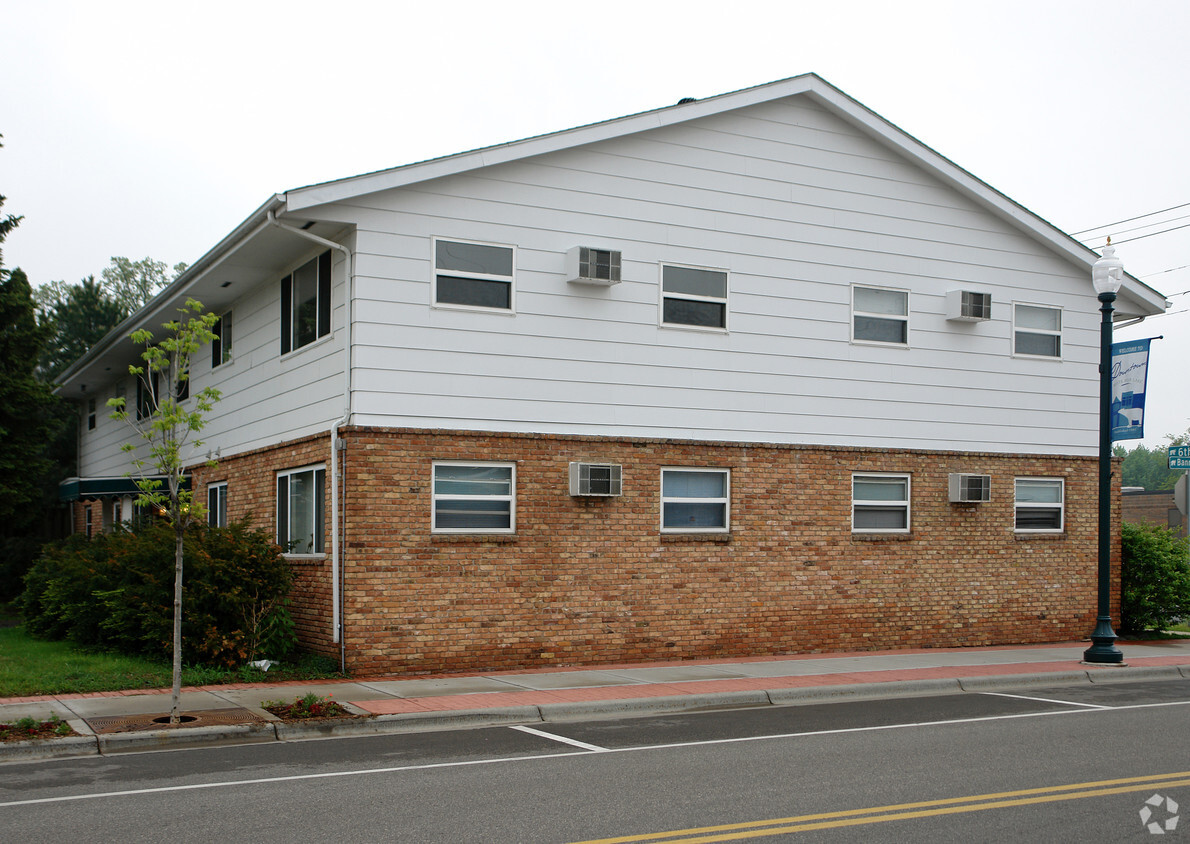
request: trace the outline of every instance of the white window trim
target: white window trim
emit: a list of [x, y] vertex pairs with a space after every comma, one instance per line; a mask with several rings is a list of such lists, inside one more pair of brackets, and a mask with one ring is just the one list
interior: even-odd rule
[[221, 525], [211, 521], [210, 495], [213, 490], [222, 490], [221, 496], [226, 506], [228, 491], [228, 481], [218, 482], [207, 484], [207, 525], [214, 526], [227, 527], [227, 522]]
[[[852, 283], [850, 289], [850, 317], [849, 322], [850, 340], [851, 344], [876, 346], [881, 347], [907, 349], [911, 347], [910, 339], [912, 335], [911, 314], [911, 293], [909, 289], [879, 285]], [[905, 294], [905, 315], [877, 313], [856, 310], [856, 289], [881, 290]], [[856, 337], [855, 325], [857, 316], [863, 316], [878, 319], [904, 321], [906, 342], [887, 342]]]
[[[659, 489], [660, 497], [659, 520], [660, 532], [664, 534], [690, 534], [694, 533], [721, 534], [729, 533], [731, 529], [731, 469], [712, 467], [670, 466], [661, 468], [659, 478]], [[719, 473], [725, 475], [725, 495], [721, 497], [705, 498], [667, 497], [664, 493], [664, 481], [666, 472], [680, 472]], [[720, 527], [666, 527], [665, 522], [665, 505], [672, 502], [676, 504], [689, 503], [722, 503], [724, 507], [724, 525]]]
[[[431, 533], [442, 535], [449, 534], [458, 535], [513, 535], [516, 531], [517, 466], [514, 462], [491, 461], [433, 461], [431, 468]], [[436, 488], [437, 476], [436, 468], [440, 466], [454, 466], [510, 469], [510, 493], [506, 495], [479, 496], [439, 495]], [[442, 499], [456, 499], [462, 497], [479, 501], [507, 501], [509, 505], [509, 528], [440, 528], [437, 524], [437, 500]]]
[[[1013, 512], [1014, 522], [1014, 532], [1018, 534], [1060, 534], [1065, 532], [1065, 478], [1023, 476], [1014, 478], [1014, 508]], [[1058, 484], [1060, 492], [1060, 500], [1056, 502], [1019, 502], [1016, 497], [1016, 481], [1040, 481]], [[1056, 528], [1017, 528], [1016, 522], [1017, 509], [1053, 509], [1056, 505], [1060, 516], [1060, 525]]]
[[[911, 532], [912, 524], [912, 476], [907, 473], [853, 472], [851, 476], [851, 533], [864, 534], [907, 534]], [[855, 499], [855, 479], [867, 479], [870, 478], [888, 478], [906, 481], [906, 499], [900, 500]], [[855, 517], [857, 506], [862, 509], [866, 506], [875, 506], [884, 507], [903, 506], [905, 511], [905, 520], [906, 524], [904, 528], [871, 528], [857, 527]]]
[[[233, 344], [230, 352], [223, 347], [223, 338], [219, 336], [220, 352], [220, 362], [211, 366], [212, 370], [220, 369], [224, 367], [228, 367], [233, 365], [235, 361], [234, 352], [235, 328], [234, 309], [229, 309], [220, 314], [219, 319], [215, 326], [222, 328], [223, 321], [229, 317], [231, 318], [232, 330], [232, 338]], [[320, 340], [324, 338], [317, 338]]]
[[[334, 305], [335, 291], [335, 250], [323, 249], [313, 256], [298, 262], [280, 276], [281, 281], [289, 276], [291, 285], [290, 314], [290, 349], [280, 355], [280, 359], [286, 360], [308, 349], [331, 341], [335, 334], [335, 309]], [[326, 334], [316, 335], [314, 339], [303, 345], [296, 345], [293, 333], [294, 329], [292, 312], [293, 302], [293, 293], [292, 278], [298, 270], [312, 262], [317, 264], [324, 253], [331, 252], [331, 265], [328, 272], [330, 289], [326, 304], [329, 315], [329, 326]], [[321, 294], [316, 296], [316, 312], [321, 309]], [[234, 329], [233, 325], [233, 356], [234, 354]]]
[[[661, 262], [659, 266], [658, 285], [659, 292], [658, 309], [658, 323], [660, 327], [723, 334], [728, 333], [730, 318], [730, 307], [731, 273], [726, 268], [667, 262]], [[722, 297], [716, 297], [682, 293], [667, 293], [664, 287], [665, 267], [697, 270], [724, 274], [726, 294]], [[722, 304], [724, 311], [724, 326], [704, 326], [678, 322], [667, 322], [664, 318], [665, 299], [677, 299], [685, 301], [704, 302]]]
[[[1010, 337], [1010, 349], [1012, 357], [1029, 360], [1062, 361], [1066, 345], [1063, 335], [1063, 327], [1065, 323], [1063, 308], [1057, 305], [1013, 301], [1012, 306], [1012, 329]], [[1057, 311], [1058, 315], [1059, 328], [1055, 331], [1031, 328], [1018, 329], [1016, 313], [1018, 305], [1048, 310]], [[1016, 351], [1016, 337], [1019, 329], [1025, 333], [1058, 337], [1059, 347], [1059, 354], [1055, 356], [1020, 353]]]
[[[326, 555], [325, 547], [327, 542], [325, 535], [325, 510], [326, 504], [325, 500], [326, 466], [322, 463], [317, 463], [290, 469], [275, 471], [273, 481], [273, 495], [275, 500], [277, 493], [277, 482], [280, 478], [308, 472], [315, 472], [321, 469], [324, 473], [324, 511], [321, 515], [324, 528], [324, 550], [310, 553], [290, 552], [283, 550], [283, 556], [288, 558], [311, 559], [324, 559]], [[290, 527], [293, 523], [291, 506], [289, 507], [287, 522]], [[276, 517], [276, 508], [278, 502], [274, 501], [274, 520]], [[320, 518], [318, 513], [313, 514], [315, 519]], [[278, 533], [274, 524], [274, 537]]]
[[[431, 281], [431, 293], [430, 304], [432, 308], [475, 312], [479, 313], [515, 315], [517, 287], [516, 281], [518, 261], [517, 247], [512, 244], [490, 242], [451, 237], [432, 236], [431, 241], [430, 263]], [[502, 308], [439, 302], [437, 294], [438, 278], [440, 271], [437, 265], [437, 245], [438, 241], [507, 249], [511, 250], [512, 254], [511, 262], [512, 274], [508, 276], [493, 274], [468, 272], [459, 270], [441, 270], [442, 274], [458, 277], [487, 281], [506, 282], [509, 286], [509, 308]]]

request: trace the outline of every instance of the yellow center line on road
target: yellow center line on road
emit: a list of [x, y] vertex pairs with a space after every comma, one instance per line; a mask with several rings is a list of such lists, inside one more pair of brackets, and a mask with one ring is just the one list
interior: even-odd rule
[[707, 844], [807, 831], [961, 813], [1135, 792], [1159, 788], [1190, 786], [1190, 771], [1167, 774], [1090, 782], [865, 808], [653, 833], [589, 840], [573, 844], [632, 844], [636, 842], [669, 842], [673, 844]]

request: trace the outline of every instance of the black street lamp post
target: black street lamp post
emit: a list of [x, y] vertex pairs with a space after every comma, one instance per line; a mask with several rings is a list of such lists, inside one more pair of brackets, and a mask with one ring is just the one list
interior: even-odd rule
[[1099, 433], [1098, 534], [1098, 605], [1096, 626], [1091, 635], [1092, 646], [1084, 651], [1083, 662], [1098, 664], [1121, 664], [1124, 655], [1114, 644], [1117, 638], [1112, 627], [1110, 613], [1111, 539], [1111, 360], [1113, 303], [1122, 284], [1123, 276], [1122, 262], [1117, 258], [1109, 239], [1102, 256], [1093, 266], [1092, 279], [1101, 307]]

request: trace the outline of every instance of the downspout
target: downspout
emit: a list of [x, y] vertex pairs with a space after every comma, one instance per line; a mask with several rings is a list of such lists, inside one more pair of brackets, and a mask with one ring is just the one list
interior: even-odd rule
[[340, 523], [343, 515], [340, 510], [339, 489], [338, 455], [340, 444], [338, 432], [340, 427], [350, 423], [352, 389], [351, 385], [352, 317], [354, 268], [352, 251], [348, 247], [277, 220], [274, 210], [268, 210], [267, 215], [270, 224], [308, 240], [338, 251], [344, 255], [346, 263], [344, 337], [344, 415], [330, 427], [331, 473], [330, 481], [332, 512], [332, 613], [333, 641], [340, 645], [340, 669], [345, 671], [345, 638], [343, 634], [342, 607], [342, 568], [340, 534]]

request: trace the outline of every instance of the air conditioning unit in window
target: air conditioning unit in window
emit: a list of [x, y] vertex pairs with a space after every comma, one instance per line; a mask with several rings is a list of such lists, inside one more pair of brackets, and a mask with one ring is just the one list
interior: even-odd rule
[[976, 322], [990, 320], [992, 307], [991, 294], [966, 290], [954, 290], [946, 292], [946, 311], [948, 320]]
[[599, 464], [573, 462], [569, 463], [569, 491], [571, 496], [620, 496], [622, 492], [622, 467], [618, 464]]
[[949, 502], [954, 503], [980, 503], [990, 501], [990, 475], [950, 473], [949, 478]]
[[568, 282], [607, 286], [621, 283], [621, 252], [588, 247], [574, 247], [566, 252], [566, 277]]

